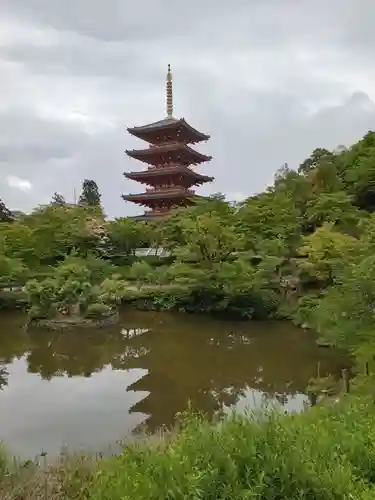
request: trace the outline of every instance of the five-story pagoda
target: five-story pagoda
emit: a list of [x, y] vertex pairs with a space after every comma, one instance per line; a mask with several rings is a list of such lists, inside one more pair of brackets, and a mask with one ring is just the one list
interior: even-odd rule
[[166, 85], [166, 105], [167, 115], [165, 119], [143, 126], [128, 128], [127, 131], [134, 136], [148, 142], [150, 146], [145, 149], [127, 150], [126, 154], [130, 157], [142, 161], [148, 165], [147, 170], [135, 172], [124, 173], [125, 177], [149, 186], [144, 192], [137, 194], [122, 195], [123, 199], [150, 208], [145, 213], [137, 218], [142, 219], [151, 219], [162, 216], [168, 215], [172, 208], [191, 205], [196, 197], [193, 187], [213, 180], [213, 178], [198, 173], [191, 169], [191, 165], [195, 166], [211, 160], [211, 157], [195, 151], [190, 145], [209, 140], [209, 136], [200, 132], [189, 125], [183, 118], [177, 120], [173, 116], [172, 75], [169, 64]]

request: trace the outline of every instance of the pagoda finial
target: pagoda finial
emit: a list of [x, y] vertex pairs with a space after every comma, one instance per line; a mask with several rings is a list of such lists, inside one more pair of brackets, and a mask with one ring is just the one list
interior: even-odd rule
[[166, 105], [167, 117], [172, 117], [173, 115], [173, 97], [172, 82], [172, 78], [171, 67], [169, 63], [168, 65], [168, 69], [166, 81]]

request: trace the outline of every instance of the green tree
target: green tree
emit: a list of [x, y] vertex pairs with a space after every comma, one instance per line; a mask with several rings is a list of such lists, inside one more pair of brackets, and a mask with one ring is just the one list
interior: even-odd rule
[[11, 222], [13, 221], [13, 217], [11, 212], [6, 206], [4, 202], [0, 199], [0, 223], [3, 222]]
[[2, 241], [2, 250], [5, 256], [11, 258], [20, 259], [26, 266], [31, 267], [39, 261], [38, 252], [34, 245], [33, 236], [33, 230], [23, 223], [17, 221], [10, 224], [1, 224], [0, 229], [0, 237]]
[[245, 242], [245, 248], [251, 250], [255, 253], [272, 251], [272, 249], [278, 253], [281, 251], [286, 253], [298, 243], [301, 235], [302, 218], [301, 211], [295, 204], [293, 199], [287, 192], [280, 191], [266, 193], [250, 198], [243, 203], [239, 209], [236, 217], [238, 232], [242, 235]]
[[86, 255], [91, 252], [95, 251], [102, 235], [100, 229], [103, 221], [90, 212], [90, 209], [84, 206], [66, 205], [60, 205], [52, 204], [42, 207], [40, 207], [24, 220], [24, 223], [32, 232], [30, 241], [40, 261], [49, 264], [53, 264], [62, 260], [75, 249], [82, 255]]
[[69, 315], [78, 315], [90, 303], [95, 302], [98, 294], [90, 281], [90, 272], [87, 267], [74, 259], [69, 258], [58, 266], [57, 266], [53, 277], [49, 277], [40, 282], [35, 280], [31, 280], [26, 283], [25, 290], [31, 304], [31, 316], [53, 316], [63, 308], [67, 308]]
[[86, 205], [90, 207], [94, 207], [101, 208], [101, 195], [97, 183], [93, 180], [85, 179], [83, 182], [81, 196], [80, 194], [79, 203], [81, 205]]
[[52, 198], [52, 202], [51, 203], [58, 205], [66, 205], [66, 201], [64, 197], [64, 196], [57, 192], [55, 192]]
[[132, 279], [136, 280], [137, 286], [139, 288], [141, 288], [143, 283], [148, 280], [152, 273], [152, 269], [151, 267], [147, 262], [143, 261], [136, 261], [131, 266], [129, 271], [129, 275]]
[[303, 174], [307, 174], [318, 167], [327, 162], [329, 163], [334, 162], [335, 158], [335, 153], [332, 152], [324, 148], [316, 148], [312, 153], [309, 158], [307, 158], [304, 162], [299, 165], [298, 172]]
[[243, 243], [241, 236], [236, 231], [235, 227], [227, 225], [217, 214], [211, 213], [207, 213], [196, 217], [195, 219], [186, 218], [185, 220], [181, 220], [181, 224], [180, 228], [183, 242], [180, 246], [175, 247], [174, 252], [177, 258], [183, 261], [198, 261], [205, 265], [215, 262], [225, 261], [234, 253], [242, 249]]
[[342, 228], [349, 230], [355, 228], [360, 220], [361, 214], [357, 207], [353, 206], [353, 197], [344, 191], [339, 191], [332, 193], [323, 193], [309, 202], [306, 209], [306, 216], [308, 223], [314, 227], [320, 226], [325, 222], [331, 222], [338, 225]]
[[[355, 351], [362, 345], [375, 345], [374, 322], [375, 300], [375, 257], [371, 255], [362, 259], [359, 263], [346, 265], [343, 273], [337, 281], [336, 285], [329, 290], [322, 299], [314, 314], [315, 324], [318, 330], [324, 337], [328, 338], [341, 347]], [[366, 347], [371, 352], [370, 348]]]
[[23, 264], [20, 259], [10, 258], [0, 253], [0, 280], [3, 286], [5, 283], [10, 284], [15, 282], [22, 281], [27, 277], [28, 270]]
[[181, 262], [177, 262], [168, 267], [166, 274], [166, 278], [174, 283], [188, 285], [200, 285], [205, 281], [211, 276], [207, 276], [207, 271], [197, 266]]
[[358, 257], [359, 243], [356, 238], [344, 234], [334, 229], [333, 224], [325, 223], [311, 235], [304, 237], [302, 245], [298, 250], [299, 255], [303, 257], [298, 263], [301, 274], [306, 280], [306, 276], [326, 285], [332, 284], [335, 277], [339, 275], [346, 263], [352, 262]]
[[106, 225], [107, 232], [111, 247], [112, 247], [112, 254], [119, 255], [125, 254], [126, 256], [133, 255], [135, 250], [141, 246], [148, 237], [148, 227], [144, 222], [136, 221], [130, 218], [118, 218], [113, 221], [109, 221]]

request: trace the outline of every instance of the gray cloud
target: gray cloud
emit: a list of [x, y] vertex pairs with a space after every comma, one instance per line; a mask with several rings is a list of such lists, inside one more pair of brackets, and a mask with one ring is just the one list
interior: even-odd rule
[[[2, 0], [0, 7], [0, 95], [0, 196], [13, 208], [28, 210], [37, 204], [47, 202], [56, 190], [72, 200], [74, 187], [78, 193], [83, 178], [94, 178], [100, 186], [106, 211], [111, 216], [139, 213], [140, 209], [120, 200], [121, 192], [140, 190], [136, 184], [123, 178], [122, 171], [140, 169], [141, 165], [125, 157], [124, 149], [138, 147], [139, 142], [125, 133], [126, 127], [156, 120], [164, 117], [164, 79], [167, 62], [172, 64], [176, 115], [183, 116], [195, 126], [213, 137], [202, 149], [214, 156], [213, 161], [199, 170], [216, 177], [215, 184], [201, 188], [203, 193], [222, 191], [235, 198], [259, 191], [272, 181], [275, 170], [286, 161], [294, 168], [316, 147], [333, 147], [354, 142], [375, 125], [375, 71], [372, 66], [375, 37], [372, 27], [375, 5], [372, 0], [339, 0], [308, 2], [293, 0], [237, 0], [233, 3], [216, 0], [191, 3], [161, 0], [131, 2], [122, 0], [70, 0], [53, 2], [46, 0]], [[14, 178], [31, 182], [32, 189], [18, 190]]]

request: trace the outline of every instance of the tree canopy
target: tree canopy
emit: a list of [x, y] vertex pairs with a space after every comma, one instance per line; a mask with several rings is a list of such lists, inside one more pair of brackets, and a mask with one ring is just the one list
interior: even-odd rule
[[101, 195], [97, 184], [94, 180], [84, 179], [82, 187], [82, 191], [79, 198], [79, 204], [88, 206], [92, 207], [96, 207], [101, 208]]

